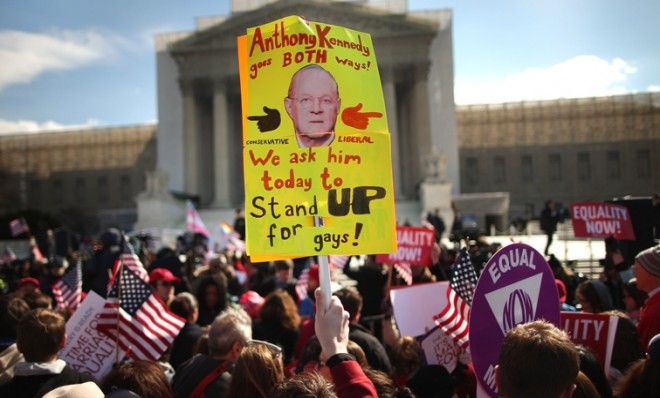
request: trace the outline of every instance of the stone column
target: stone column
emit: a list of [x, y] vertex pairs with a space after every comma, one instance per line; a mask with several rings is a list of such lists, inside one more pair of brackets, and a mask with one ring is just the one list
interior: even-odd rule
[[229, 136], [230, 132], [226, 81], [221, 79], [214, 80], [213, 103], [213, 139], [214, 195], [213, 207], [231, 208], [231, 195], [232, 183], [231, 179], [230, 144]]
[[184, 171], [184, 188], [186, 193], [192, 195], [199, 195], [199, 151], [198, 112], [195, 92], [192, 81], [185, 80], [181, 80], [180, 84], [183, 101], [183, 125]]
[[397, 106], [396, 87], [395, 74], [392, 67], [387, 67], [383, 69], [382, 78], [383, 82], [382, 84], [390, 134], [392, 167], [394, 190], [396, 199], [400, 198], [402, 194], [401, 187], [401, 178], [400, 157]]
[[[413, 65], [413, 77], [411, 113], [411, 130], [409, 133], [414, 137], [413, 142], [413, 146], [414, 154], [411, 159], [417, 159], [412, 166], [413, 168], [412, 173], [415, 183], [421, 182], [424, 177], [424, 161], [431, 152], [432, 147], [432, 143], [430, 131], [430, 125], [428, 91], [428, 80], [429, 62], [422, 62]], [[442, 148], [437, 149], [442, 150]]]

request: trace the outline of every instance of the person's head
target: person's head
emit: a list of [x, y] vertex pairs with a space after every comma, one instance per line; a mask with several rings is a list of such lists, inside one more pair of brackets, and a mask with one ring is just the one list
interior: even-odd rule
[[19, 280], [18, 285], [16, 289], [16, 296], [22, 298], [28, 294], [36, 293], [40, 293], [40, 286], [39, 282], [36, 278], [30, 277], [24, 277]]
[[325, 146], [331, 143], [335, 126], [341, 103], [338, 90], [338, 86], [333, 76], [319, 65], [312, 64], [299, 69], [292, 77], [287, 96], [284, 100], [285, 109], [292, 120], [299, 145], [303, 147]]
[[496, 368], [496, 380], [499, 396], [507, 398], [525, 397], [546, 398], [569, 397], [575, 387], [574, 383], [579, 369], [579, 356], [576, 348], [566, 333], [546, 321], [534, 321], [529, 323], [516, 326], [507, 333], [502, 344], [498, 364]]
[[0, 338], [7, 338], [12, 339], [16, 338], [16, 330], [18, 323], [22, 317], [30, 311], [30, 307], [28, 305], [23, 299], [16, 297], [12, 297], [9, 295], [4, 295], [0, 300]]
[[282, 360], [282, 352], [280, 348], [270, 343], [254, 340], [250, 340], [242, 350], [236, 362], [232, 375], [232, 379], [229, 396], [240, 397], [238, 396], [269, 398], [276, 386], [284, 380], [284, 374]]
[[52, 301], [51, 297], [37, 290], [26, 294], [23, 297], [23, 299], [28, 305], [31, 309], [35, 309], [39, 308], [46, 309], [52, 309]]
[[550, 209], [554, 209], [554, 201], [552, 200], [546, 200], [545, 205], [545, 207]]
[[179, 282], [179, 278], [173, 275], [172, 272], [164, 268], [156, 268], [150, 272], [149, 279], [150, 277], [150, 283], [154, 288], [156, 295], [168, 305], [174, 297], [174, 290], [175, 284]]
[[576, 388], [573, 394], [572, 398], [605, 398], [600, 394], [599, 394], [596, 388], [589, 378], [581, 371], [579, 371], [575, 382]]
[[173, 393], [166, 377], [162, 369], [154, 361], [136, 360], [137, 361], [123, 362], [115, 365], [111, 371], [105, 376], [100, 384], [103, 391], [107, 394], [115, 390], [128, 390], [136, 394], [142, 398], [171, 398]]
[[384, 372], [367, 367], [363, 369], [364, 372], [367, 377], [373, 383], [379, 398], [415, 398], [415, 395], [407, 388], [399, 388], [390, 377]]
[[634, 271], [637, 282], [638, 288], [648, 293], [660, 286], [660, 244], [640, 252], [635, 258]]
[[418, 342], [414, 337], [409, 336], [405, 336], [398, 339], [397, 343], [393, 348], [391, 354], [392, 362], [395, 368], [395, 375], [408, 376], [419, 369], [422, 364], [421, 348]]
[[275, 276], [278, 282], [282, 283], [286, 283], [292, 278], [293, 272], [293, 262], [290, 260], [280, 260], [274, 262]]
[[653, 356], [650, 352], [646, 359], [641, 359], [632, 364], [626, 371], [623, 376], [614, 387], [614, 396], [618, 398], [655, 398], [660, 390], [660, 360], [657, 353]]
[[291, 296], [285, 291], [278, 288], [267, 296], [260, 310], [260, 319], [266, 323], [276, 323], [288, 329], [297, 330], [300, 325], [301, 320], [295, 303]]
[[259, 313], [264, 302], [264, 298], [255, 291], [249, 290], [241, 295], [239, 301], [240, 306], [245, 310], [252, 319], [256, 319], [259, 317]]
[[335, 294], [340, 300], [344, 308], [349, 314], [351, 323], [358, 322], [363, 301], [362, 297], [358, 291], [353, 287], [347, 287], [342, 289], [335, 293]]
[[48, 266], [48, 270], [50, 274], [56, 277], [60, 277], [64, 275], [65, 272], [69, 265], [68, 260], [65, 258], [60, 256], [56, 256], [50, 260], [49, 259]]
[[273, 398], [337, 398], [333, 383], [329, 381], [319, 374], [314, 372], [308, 373], [301, 373], [284, 381], [284, 382], [278, 385], [273, 394]]
[[195, 323], [197, 319], [198, 315], [198, 304], [196, 298], [191, 294], [187, 292], [183, 292], [178, 294], [170, 304], [170, 310], [175, 314], [185, 319], [190, 323]]
[[229, 307], [215, 318], [210, 327], [208, 341], [208, 351], [210, 356], [219, 359], [226, 359], [233, 362], [237, 359], [240, 352], [243, 347], [252, 336], [252, 323], [250, 317], [241, 309], [237, 309]]
[[633, 278], [623, 285], [623, 300], [627, 311], [632, 311], [640, 309], [644, 304], [647, 298], [648, 298], [648, 294], [642, 290], [638, 288], [638, 286], [636, 278]]
[[22, 353], [25, 358], [26, 362], [50, 362], [57, 358], [57, 353], [65, 345], [65, 321], [61, 314], [51, 310], [39, 308], [29, 312], [19, 321], [17, 329], [17, 338], [16, 342], [18, 350]]
[[[577, 348], [580, 361], [580, 374], [586, 376], [600, 396], [603, 398], [612, 398], [612, 391], [606, 376], [602, 365], [591, 351], [586, 347], [578, 344]], [[588, 390], [588, 387], [584, 386], [585, 383], [578, 380], [576, 393], [581, 390]]]
[[223, 311], [227, 306], [227, 301], [226, 297], [227, 289], [227, 279], [225, 275], [221, 273], [214, 273], [216, 274], [206, 276], [202, 279], [198, 288], [196, 296], [200, 307], [208, 310]]
[[576, 297], [581, 306], [583, 312], [594, 313], [598, 313], [613, 309], [611, 297], [606, 285], [602, 282], [597, 280], [588, 280], [580, 283], [576, 289]]
[[[320, 357], [322, 349], [319, 341], [316, 336], [312, 336], [304, 347], [296, 364], [295, 373], [310, 372], [318, 372], [329, 381], [332, 381], [332, 376], [329, 368], [326, 367]], [[363, 368], [369, 366], [365, 353], [359, 345], [353, 341], [349, 340], [347, 346], [347, 351], [356, 358], [356, 362]]]

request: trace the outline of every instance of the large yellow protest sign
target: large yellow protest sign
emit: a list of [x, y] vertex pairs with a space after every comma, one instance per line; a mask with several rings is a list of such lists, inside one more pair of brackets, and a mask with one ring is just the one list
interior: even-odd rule
[[395, 221], [390, 152], [390, 141], [380, 80], [372, 42], [369, 34], [291, 16], [248, 30], [247, 35], [240, 38], [238, 47], [243, 109], [243, 146], [248, 254], [262, 259], [322, 254], [390, 253], [396, 250]]

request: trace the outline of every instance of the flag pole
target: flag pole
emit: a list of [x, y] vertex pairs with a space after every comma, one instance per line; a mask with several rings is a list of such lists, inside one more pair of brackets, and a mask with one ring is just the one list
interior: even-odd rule
[[120, 325], [121, 319], [120, 315], [121, 307], [121, 277], [123, 268], [123, 264], [122, 253], [120, 253], [119, 258], [119, 266], [115, 278], [115, 283], [117, 283], [117, 297], [118, 301], [117, 312], [117, 318], [115, 340], [115, 365], [119, 360], [119, 349], [120, 351], [119, 343]]
[[[332, 294], [330, 281], [331, 279], [327, 255], [318, 255], [319, 265], [319, 281], [322, 294], [324, 298], [325, 306], [324, 310], [327, 310], [329, 308]], [[314, 216], [314, 227], [323, 227], [323, 219], [319, 216]]]

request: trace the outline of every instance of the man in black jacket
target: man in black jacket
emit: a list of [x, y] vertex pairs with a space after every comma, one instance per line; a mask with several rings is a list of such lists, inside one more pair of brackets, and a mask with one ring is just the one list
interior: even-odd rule
[[187, 321], [173, 342], [170, 355], [169, 362], [175, 370], [184, 362], [193, 357], [193, 348], [198, 339], [202, 336], [203, 331], [196, 323], [198, 316], [198, 304], [194, 295], [184, 292], [177, 295], [170, 305], [170, 310]]
[[90, 375], [79, 372], [70, 367], [62, 360], [58, 358], [58, 352], [64, 345], [66, 340], [65, 331], [65, 319], [59, 314], [49, 309], [34, 309], [21, 319], [17, 328], [17, 348], [23, 355], [26, 361], [17, 363], [14, 367], [14, 376], [9, 383], [0, 388], [0, 397], [41, 397], [53, 389], [66, 385], [77, 384], [95, 380]]
[[359, 292], [355, 288], [347, 287], [342, 289], [335, 294], [340, 300], [344, 308], [349, 314], [349, 338], [360, 346], [366, 355], [367, 361], [372, 368], [391, 374], [392, 367], [388, 356], [384, 347], [379, 340], [366, 329], [358, 323], [362, 306], [362, 298]]

